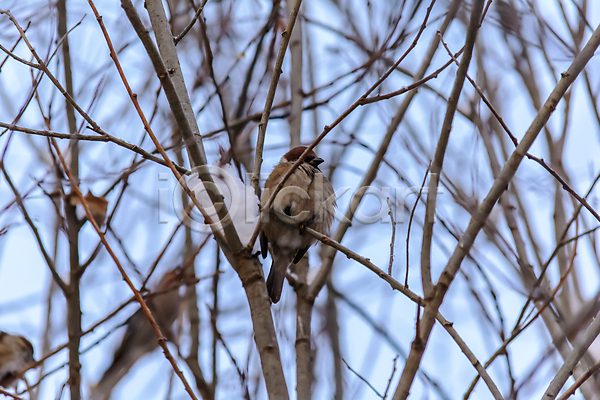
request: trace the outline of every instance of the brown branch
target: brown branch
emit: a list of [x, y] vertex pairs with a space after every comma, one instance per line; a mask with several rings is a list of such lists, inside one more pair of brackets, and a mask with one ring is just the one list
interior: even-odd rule
[[[555, 109], [557, 104], [575, 79], [591, 58], [600, 43], [600, 25], [581, 52], [576, 56], [568, 70], [563, 74], [560, 80], [532, 122], [525, 135], [503, 168], [499, 177], [495, 179], [494, 183], [488, 194], [472, 217], [465, 231], [442, 273], [435, 288], [433, 298], [425, 309], [422, 322], [422, 339], [428, 339], [438, 310], [464, 259], [473, 245], [477, 235], [482, 228], [494, 205], [507, 188], [510, 181], [514, 176], [524, 156], [544, 126]], [[412, 347], [394, 399], [399, 400], [406, 398], [423, 354], [424, 350]]]
[[0, 43], [0, 50], [4, 51], [7, 55], [8, 56], [23, 64], [35, 69], [41, 70], [41, 68], [38, 64], [30, 62], [24, 59], [19, 57], [12, 52], [12, 51], [7, 49], [3, 46]]
[[59, 147], [55, 139], [51, 138], [51, 143], [55, 150], [59, 158], [63, 168], [71, 183], [72, 189], [76, 194], [85, 210], [86, 215], [89, 221], [97, 233], [110, 256], [113, 260], [119, 271], [122, 277], [130, 288], [141, 307], [157, 337], [159, 346], [163, 349], [165, 356], [170, 363], [173, 369], [182, 382], [187, 392], [193, 400], [198, 400], [182, 372], [177, 365], [177, 363], [167, 346], [166, 339], [162, 334], [151, 312], [140, 293], [135, 287], [133, 283], [123, 268], [119, 260], [106, 240], [104, 234], [94, 219], [86, 200], [80, 190], [63, 157]]
[[[217, 345], [218, 345], [218, 337], [219, 333], [217, 329], [217, 326], [219, 314], [219, 275], [221, 260], [220, 252], [216, 250], [215, 263], [215, 275], [212, 282], [212, 286], [213, 296], [212, 301], [211, 324], [213, 327], [213, 337], [211, 349], [212, 361], [212, 388], [213, 392], [216, 392], [216, 388], [218, 384], [218, 374], [217, 370], [219, 361]], [[248, 392], [246, 387], [246, 393]], [[199, 326], [198, 331], [199, 333]]]
[[[452, 64], [452, 58], [435, 71], [429, 75], [409, 85], [397, 90], [383, 95], [379, 95], [371, 97], [366, 98], [362, 100], [360, 105], [364, 105], [390, 99], [408, 92], [415, 90], [429, 81], [438, 77], [440, 73], [444, 71], [448, 66]], [[455, 55], [455, 57], [459, 56], [463, 52], [461, 50]]]
[[196, 11], [194, 16], [189, 23], [180, 34], [173, 39], [175, 45], [177, 45], [183, 38], [191, 29], [198, 19], [204, 8], [208, 0], [203, 0], [201, 5], [200, 6]]
[[[132, 151], [142, 156], [142, 158], [152, 161], [165, 166], [168, 166], [164, 160], [148, 152], [137, 146], [108, 134], [100, 136], [74, 134], [74, 135], [49, 131], [36, 130], [2, 122], [0, 122], [0, 127], [15, 131], [36, 135], [61, 139], [75, 139], [88, 141], [111, 142], [117, 145]], [[177, 165], [176, 166], [177, 171], [184, 175], [190, 172], [187, 169]]]
[[5, 390], [0, 386], [0, 394], [1, 394], [5, 396], [9, 397], [16, 400], [25, 400], [20, 397]]
[[[298, 400], [311, 400], [314, 379], [313, 372], [314, 364], [312, 342], [312, 302], [306, 300], [307, 280], [309, 265], [309, 258], [307, 253], [292, 269], [297, 278], [294, 287], [296, 294], [296, 336], [295, 341], [296, 363], [296, 395]], [[289, 46], [291, 59], [290, 104], [290, 112], [288, 117], [290, 144], [290, 148], [295, 147], [301, 144], [302, 113], [304, 93], [302, 88], [303, 84], [303, 51], [302, 44], [303, 36], [301, 19], [295, 22], [293, 29], [289, 27], [294, 23], [291, 18], [297, 18], [301, 1], [294, 2], [286, 1], [287, 11], [290, 17], [286, 31], [289, 35]]]
[[[587, 201], [583, 198], [551, 167], [541, 158], [539, 158], [527, 152], [526, 157], [538, 163], [545, 169], [561, 184], [562, 188], [572, 196], [579, 202], [600, 222], [600, 216]], [[466, 75], [466, 77], [480, 96], [483, 101], [507, 134], [514, 145], [518, 146], [518, 141], [507, 125], [480, 88], [470, 76]], [[458, 65], [458, 61], [444, 41], [440, 38], [442, 43], [454, 62]]]
[[342, 358], [341, 353], [342, 353], [340, 339], [340, 325], [338, 307], [336, 299], [339, 293], [335, 290], [330, 279], [327, 285], [327, 300], [325, 314], [325, 329], [329, 338], [334, 367], [333, 375], [335, 380], [335, 389], [334, 400], [344, 400], [344, 377], [341, 359]]
[[[392, 138], [403, 118], [417, 91], [411, 91], [407, 95], [386, 129], [386, 133], [372, 162], [359, 187], [367, 187], [374, 181], [380, 166], [389, 147]], [[325, 283], [333, 265], [333, 262], [336, 252], [329, 248], [323, 259], [322, 267], [309, 289], [308, 296], [314, 300]], [[359, 189], [355, 194], [333, 238], [340, 243], [351, 225], [354, 214], [362, 200], [365, 192]], [[423, 78], [436, 52], [439, 42], [438, 38], [434, 37], [419, 69], [413, 79], [417, 81]], [[422, 32], [425, 28], [430, 13], [435, 1], [432, 1], [427, 9], [426, 15], [416, 36], [411, 45], [398, 61], [391, 66], [388, 72], [394, 71], [401, 61], [407, 56], [409, 51], [415, 46]], [[453, 0], [449, 7], [446, 17], [440, 28], [440, 32], [445, 32], [453, 19], [461, 4], [461, 0]], [[331, 128], [327, 125], [324, 132], [316, 139], [320, 140]], [[373, 85], [362, 98], [366, 98], [377, 86]], [[340, 122], [346, 114], [336, 120], [333, 125]], [[359, 105], [355, 102], [349, 110]]]
[[384, 392], [383, 399], [384, 400], [386, 400], [388, 393], [390, 386], [391, 388], [391, 383], [395, 374], [396, 370], [396, 363], [399, 356], [396, 356], [393, 361], [393, 368], [389, 379]]
[[369, 387], [378, 397], [383, 399], [384, 397], [383, 395], [378, 392], [376, 388], [356, 371], [352, 368], [350, 366], [346, 361], [346, 360], [342, 358], [342, 360], [349, 370], [355, 375]]
[[[471, 60], [485, 0], [480, 0], [473, 3], [470, 20], [468, 25], [463, 55], [459, 66], [451, 93], [448, 99], [446, 111], [439, 138], [431, 165], [427, 196], [421, 253], [421, 276], [424, 296], [427, 300], [432, 294], [433, 286], [431, 272], [431, 249], [433, 238], [433, 230], [435, 219], [435, 213], [437, 201], [437, 191], [446, 151], [449, 141], [453, 122], [464, 83]], [[397, 400], [398, 390], [393, 398]], [[417, 332], [417, 339], [421, 332]]]
[[313, 304], [307, 300], [305, 295], [307, 288], [307, 276], [309, 268], [309, 259], [305, 255], [295, 267], [294, 271], [297, 277], [295, 288], [297, 300], [296, 313], [296, 336], [295, 340], [296, 362], [296, 391], [298, 400], [310, 400], [312, 397], [313, 371], [313, 350], [311, 347], [312, 312]]
[[[256, 343], [260, 355], [262, 370], [269, 395], [274, 398], [287, 399], [289, 395], [281, 361], [275, 329], [261, 266], [257, 258], [251, 255], [251, 250], [242, 247], [221, 195], [208, 190], [212, 202], [217, 208], [220, 222], [223, 227], [227, 241], [217, 239], [221, 248], [238, 274], [242, 282], [250, 308]], [[189, 126], [196, 123], [187, 92], [163, 6], [161, 2], [156, 0], [147, 0], [146, 3], [160, 50], [169, 68], [173, 70], [174, 85], [162, 62], [161, 56], [156, 50], [150, 37], [143, 27], [130, 1], [122, 0], [122, 4], [127, 7], [127, 12], [155, 67], [162, 81], [173, 112], [175, 107], [180, 106], [185, 109], [184, 117], [189, 116]], [[202, 143], [196, 143], [196, 136], [186, 136], [188, 133], [181, 129], [191, 162], [200, 167], [200, 176], [206, 187], [215, 187], [206, 165], [206, 159], [190, 151], [190, 141], [197, 151], [203, 151]], [[191, 200], [196, 202], [195, 196]]]
[[34, 235], [39, 248], [45, 261], [49, 268], [54, 280], [63, 292], [66, 293], [68, 289], [67, 285], [61, 278], [56, 269], [56, 267], [52, 259], [46, 250], [45, 245], [44, 245], [40, 234], [38, 230], [26, 209], [22, 198], [16, 187], [12, 181], [5, 168], [3, 161], [0, 159], [0, 167], [6, 180], [14, 195], [17, 203], [27, 223]]
[[[78, 220], [75, 206], [68, 201], [64, 201], [65, 218], [67, 223], [66, 232], [69, 244], [69, 265], [70, 277], [67, 290], [65, 294], [67, 306], [66, 321], [68, 337], [69, 363], [69, 372], [68, 383], [71, 400], [81, 400], [81, 371], [80, 348], [82, 332], [81, 292], [81, 284], [79, 245], [79, 233], [84, 221]], [[66, 0], [57, 0], [58, 19], [57, 30], [59, 36], [64, 38], [61, 46], [62, 50], [65, 85], [65, 91], [74, 100], [73, 84], [69, 43], [67, 32], [67, 15]], [[70, 144], [71, 159], [69, 168], [75, 182], [79, 183], [79, 150], [78, 139], [72, 137]], [[66, 115], [70, 135], [77, 134], [77, 125], [73, 103], [66, 101], [65, 106]]]
[[425, 185], [427, 177], [429, 173], [431, 165], [431, 162], [430, 162], [425, 173], [420, 189], [410, 214], [408, 228], [407, 227], [406, 248], [406, 265], [405, 280], [404, 284], [408, 289], [409, 265], [410, 265], [409, 260], [409, 246], [410, 234], [413, 220], [415, 212], [422, 194], [423, 189]]
[[572, 372], [594, 340], [600, 335], [600, 318], [596, 317], [587, 329], [584, 336], [574, 345], [571, 354], [565, 360], [563, 364], [552, 380], [542, 398], [545, 400], [555, 399], [558, 393], [572, 373]]
[[262, 157], [267, 125], [269, 118], [279, 80], [282, 73], [282, 67], [285, 55], [299, 11], [302, 0], [296, 0], [289, 17], [286, 29], [283, 33], [277, 58], [273, 70], [273, 74], [267, 95], [263, 112], [260, 121], [251, 180], [251, 184], [254, 189], [257, 196], [260, 194], [259, 181], [262, 162]]
[[[330, 238], [310, 228], [306, 227], [306, 231], [324, 244], [331, 247], [344, 254], [348, 258], [356, 261], [369, 269], [390, 285], [392, 289], [400, 292], [420, 307], [427, 306], [423, 299], [403, 285], [379, 268], [368, 259], [361, 256]], [[468, 359], [477, 371], [482, 377], [496, 400], [503, 399], [497, 387], [485, 369], [473, 353], [455, 330], [452, 323], [445, 319], [442, 314], [438, 311], [435, 317], [451, 336]]]
[[37, 62], [39, 67], [48, 77], [65, 98], [91, 126], [94, 131], [101, 134], [106, 134], [85, 111], [77, 104], [69, 93], [64, 89], [60, 83], [49, 70], [43, 61], [38, 55], [34, 48], [29, 41], [23, 30], [16, 19], [14, 17], [8, 10], [0, 10], [0, 14], [6, 14], [16, 28]]
[[581, 385], [595, 374], [600, 368], [600, 362], [594, 365], [583, 373], [575, 382], [572, 386], [567, 389], [561, 396], [556, 399], [558, 400], [567, 400], [570, 396], [574, 395], [576, 391]]
[[[214, 400], [217, 378], [216, 374], [212, 374], [212, 382], [207, 381], [205, 377], [199, 361], [200, 347], [200, 314], [198, 306], [198, 292], [196, 286], [188, 286], [185, 291], [184, 298], [189, 325], [189, 337], [190, 343], [188, 357], [182, 357], [185, 361], [193, 375], [197, 388], [204, 400]], [[195, 245], [189, 224], [185, 223], [188, 216], [195, 205], [188, 200], [187, 194], [180, 192], [183, 207], [187, 207], [179, 226], [185, 224], [184, 260], [183, 273], [186, 278], [195, 278], [196, 274], [194, 261], [201, 250], [210, 239], [210, 235], [206, 235], [205, 240], [199, 245]], [[183, 163], [184, 155], [182, 150], [177, 152], [177, 162]], [[219, 280], [219, 270], [216, 268], [213, 280]], [[157, 265], [158, 257], [153, 266]], [[221, 253], [217, 247], [217, 254]], [[165, 246], [161, 255], [167, 247]]]
[[[436, 0], [433, 0], [427, 9], [425, 18], [415, 38], [409, 47], [391, 67], [356, 101], [329, 125], [326, 125], [321, 133], [307, 148], [304, 152], [281, 179], [273, 191], [261, 212], [261, 216], [249, 243], [247, 247], [251, 249], [258, 236], [262, 221], [270, 207], [276, 196], [287, 180], [303, 161], [307, 154], [332, 130], [364, 101], [395, 69], [415, 47], [425, 27], [434, 4]], [[319, 274], [318, 278], [311, 284], [311, 288], [307, 294], [314, 299], [325, 283], [324, 274]], [[331, 267], [332, 260], [326, 264], [328, 268], [322, 268], [321, 271], [327, 273]], [[387, 135], [391, 138], [391, 133]], [[339, 233], [341, 228], [337, 228]], [[364, 187], [369, 185], [360, 185]], [[357, 197], [355, 196], [353, 203]], [[351, 222], [351, 219], [346, 220]]]
[[[389, 197], [386, 199], [389, 210], [388, 213], [389, 214], [392, 226], [392, 231], [390, 243], [390, 251], [388, 269], [388, 274], [392, 276], [392, 269], [394, 258], [394, 252], [396, 232], [396, 222], [395, 222], [393, 209]], [[407, 265], [407, 271], [408, 269], [408, 263]]]
[[561, 184], [562, 188], [572, 196], [591, 213], [596, 220], [600, 222], [600, 216], [589, 203], [574, 190], [570, 186], [559, 174], [542, 159], [527, 153], [526, 157], [536, 162], [542, 166], [547, 171]]
[[[295, 25], [292, 31], [289, 46], [291, 59], [290, 82], [290, 113], [288, 119], [290, 131], [290, 148], [293, 148], [301, 144], [301, 130], [304, 92], [303, 91], [303, 29], [302, 18]], [[290, 1], [286, 1], [287, 12], [291, 15], [294, 11], [295, 5]]]
[[[153, 132], [139, 104], [136, 93], [134, 94], [125, 76], [107, 31], [102, 21], [102, 17], [98, 13], [92, 0], [87, 0], [94, 13], [102, 31], [110, 51], [110, 55], [118, 71], [122, 81], [139, 116], [152, 141], [181, 186], [204, 217], [206, 222], [210, 225], [216, 240], [226, 249], [228, 248], [226, 243], [230, 245], [233, 243], [226, 242], [222, 235], [215, 224], [184, 181]], [[220, 220], [220, 221], [226, 233], [232, 228], [236, 236], [235, 229], [231, 223], [228, 214], [226, 218]], [[207, 175], [209, 180], [212, 182], [211, 174], [205, 169], [199, 173], [204, 182]], [[222, 204], [223, 202], [222, 196], [219, 196]], [[214, 193], [210, 189], [208, 193]], [[219, 203], [218, 200], [212, 204]]]
[[[212, 189], [216, 187], [211, 175], [206, 167], [206, 158], [201, 141], [197, 141], [198, 129], [185, 87], [175, 48], [162, 5], [153, 1], [146, 4], [149, 10], [153, 10], [150, 14], [159, 45], [160, 50], [168, 54], [163, 58], [174, 65], [168, 65], [173, 70], [171, 75], [143, 24], [130, 0], [122, 0], [121, 4], [147, 52], [161, 82], [166, 96], [185, 143], [191, 163], [194, 167], [198, 167], [197, 171], [205, 187]], [[137, 101], [137, 97], [132, 92], [123, 73], [119, 62], [107, 32], [99, 15], [95, 12], [110, 50], [112, 58], [121, 76], [123, 82], [141, 119], [153, 142], [173, 172], [182, 187], [210, 225], [214, 235], [226, 255], [234, 254], [242, 250], [240, 241], [221, 194], [216, 190], [207, 190], [212, 203], [218, 211], [219, 222], [224, 230], [225, 238], [218, 230], [218, 226], [214, 224], [196, 198], [191, 192], [176, 170], [172, 169], [172, 164], [153, 133], [142, 112]]]

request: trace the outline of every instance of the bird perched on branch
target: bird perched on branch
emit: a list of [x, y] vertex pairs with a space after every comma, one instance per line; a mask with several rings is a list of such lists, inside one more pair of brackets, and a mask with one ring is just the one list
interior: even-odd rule
[[[320, 158], [311, 150], [307, 154], [303, 161], [285, 182], [272, 204], [267, 217], [261, 228], [260, 240], [263, 259], [269, 250], [272, 257], [272, 265], [266, 282], [269, 295], [273, 303], [277, 303], [280, 299], [287, 270], [292, 263], [298, 263], [306, 253], [309, 248], [315, 241], [313, 236], [303, 230], [306, 226], [327, 235], [334, 217], [335, 198], [334, 191], [331, 184], [318, 167], [324, 160]], [[280, 181], [307, 148], [303, 146], [299, 146], [292, 149], [284, 155], [268, 177], [261, 199], [261, 208], [265, 208], [272, 193]]]
[[35, 361], [33, 357], [34, 350], [32, 344], [22, 336], [9, 334], [0, 330], [0, 386], [6, 388], [12, 388], [17, 386], [18, 380], [22, 378], [21, 373], [32, 363]]
[[[98, 384], [92, 390], [90, 400], [108, 400], [113, 389], [139, 358], [153, 351], [158, 345], [158, 339], [151, 325], [142, 309], [138, 309], [126, 322], [127, 330], [120, 346], [115, 353], [113, 362], [104, 373]], [[183, 276], [181, 267], [179, 267], [166, 273], [161, 279], [154, 291], [155, 295], [148, 298], [146, 302], [163, 335], [167, 337], [171, 336], [170, 329], [177, 318], [181, 300], [178, 288]]]

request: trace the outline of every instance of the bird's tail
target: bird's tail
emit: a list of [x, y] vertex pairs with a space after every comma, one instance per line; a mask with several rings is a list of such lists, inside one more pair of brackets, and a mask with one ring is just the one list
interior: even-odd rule
[[89, 400], [107, 400], [109, 399], [114, 388], [134, 364], [139, 357], [128, 354], [123, 354], [115, 357], [115, 359], [109, 368], [106, 370], [101, 379], [96, 386], [92, 387], [90, 393]]
[[272, 302], [276, 303], [280, 300], [287, 270], [288, 267], [291, 261], [284, 257], [280, 257], [274, 256], [270, 271], [266, 283], [269, 296]]

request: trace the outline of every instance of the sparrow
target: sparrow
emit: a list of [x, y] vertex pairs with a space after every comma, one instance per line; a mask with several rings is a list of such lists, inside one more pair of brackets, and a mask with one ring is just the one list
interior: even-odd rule
[[[98, 226], [102, 227], [107, 214], [108, 202], [104, 196], [96, 197], [90, 190], [84, 197], [93, 218]], [[79, 197], [74, 193], [69, 194], [69, 201], [71, 205], [76, 207], [77, 218], [82, 221], [84, 221], [86, 217], [85, 210]]]
[[[310, 150], [303, 161], [287, 180], [275, 198], [261, 227], [260, 237], [261, 251], [264, 259], [267, 254], [267, 249], [271, 253], [272, 263], [266, 283], [270, 298], [273, 303], [277, 303], [280, 299], [287, 270], [292, 263], [297, 264], [306, 253], [309, 248], [316, 241], [313, 236], [304, 231], [305, 226], [311, 228], [323, 234], [328, 234], [334, 217], [334, 208], [336, 204], [333, 187], [329, 181], [317, 167], [325, 161]], [[261, 209], [265, 208], [272, 192], [284, 176], [307, 148], [306, 146], [298, 146], [287, 152], [269, 175], [261, 199]]]
[[[146, 354], [152, 352], [158, 345], [157, 337], [142, 309], [138, 309], [126, 322], [127, 329], [124, 337], [119, 347], [114, 354], [113, 362], [104, 373], [97, 385], [92, 390], [90, 400], [108, 400], [113, 389], [121, 379], [135, 363], [139, 359]], [[171, 327], [177, 318], [181, 301], [178, 286], [183, 277], [182, 269], [178, 267], [164, 275], [153, 292], [158, 293], [145, 301], [153, 316], [164, 335], [169, 339]]]
[[13, 388], [17, 386], [18, 381], [22, 376], [18, 373], [22, 373], [31, 363], [35, 362], [33, 356], [34, 350], [32, 344], [22, 336], [9, 334], [0, 330], [0, 387], [9, 388]]

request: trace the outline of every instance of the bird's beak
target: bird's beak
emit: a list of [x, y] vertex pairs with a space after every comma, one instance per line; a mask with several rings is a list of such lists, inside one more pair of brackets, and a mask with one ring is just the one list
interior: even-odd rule
[[309, 164], [313, 166], [313, 167], [317, 167], [322, 163], [325, 161], [323, 159], [319, 157], [315, 157], [314, 159], [309, 162]]

